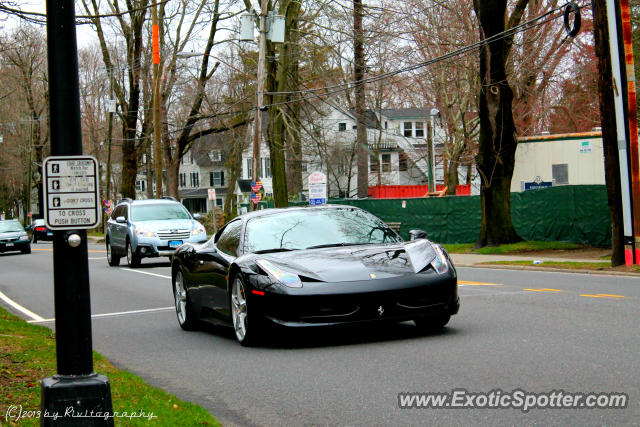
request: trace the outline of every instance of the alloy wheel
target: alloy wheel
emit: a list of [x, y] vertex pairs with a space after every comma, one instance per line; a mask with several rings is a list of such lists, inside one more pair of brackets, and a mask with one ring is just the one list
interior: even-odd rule
[[233, 324], [237, 339], [241, 342], [245, 339], [247, 332], [247, 303], [245, 291], [243, 284], [240, 278], [236, 278], [233, 285], [231, 298], [232, 302], [232, 316]]

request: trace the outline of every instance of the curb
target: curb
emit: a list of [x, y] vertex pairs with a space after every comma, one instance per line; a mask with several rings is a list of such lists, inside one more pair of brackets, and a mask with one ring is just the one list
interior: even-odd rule
[[493, 269], [516, 270], [542, 271], [549, 272], [558, 272], [580, 274], [587, 274], [591, 275], [595, 274], [602, 275], [620, 276], [635, 277], [640, 277], [640, 273], [627, 272], [623, 272], [604, 270], [576, 269], [569, 269], [550, 267], [537, 267], [529, 266], [507, 265], [481, 264], [455, 264], [456, 267], [478, 268]]

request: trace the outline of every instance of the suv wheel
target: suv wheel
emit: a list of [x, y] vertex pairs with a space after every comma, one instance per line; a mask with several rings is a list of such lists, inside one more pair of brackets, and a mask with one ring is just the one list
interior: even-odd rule
[[127, 240], [126, 246], [127, 256], [128, 265], [131, 267], [138, 267], [140, 264], [140, 260], [141, 260], [139, 255], [133, 252], [132, 248], [129, 241]]
[[109, 240], [107, 240], [106, 244], [107, 258], [108, 264], [111, 266], [118, 266], [120, 262], [120, 256], [113, 254], [113, 251]]

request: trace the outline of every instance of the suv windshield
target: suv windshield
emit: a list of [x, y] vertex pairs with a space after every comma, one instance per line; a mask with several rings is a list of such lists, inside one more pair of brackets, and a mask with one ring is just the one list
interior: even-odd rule
[[11, 221], [0, 221], [0, 232], [20, 232], [24, 231], [24, 229], [19, 221], [15, 220]]
[[151, 204], [147, 205], [131, 206], [131, 220], [134, 221], [169, 220], [182, 219], [190, 219], [191, 217], [189, 213], [183, 205], [175, 203], [177, 204]]
[[282, 248], [291, 249], [302, 249], [314, 247], [324, 247], [395, 242], [402, 241], [387, 225], [376, 217], [364, 211], [355, 209], [323, 209], [313, 209], [296, 210], [258, 217], [248, 221], [246, 226], [245, 245], [246, 252], [277, 250]]

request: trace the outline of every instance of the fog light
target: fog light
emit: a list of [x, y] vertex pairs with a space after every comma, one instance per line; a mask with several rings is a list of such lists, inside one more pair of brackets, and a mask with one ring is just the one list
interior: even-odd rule
[[144, 247], [143, 246], [140, 250], [140, 251], [142, 254], [146, 253], [147, 249]]

